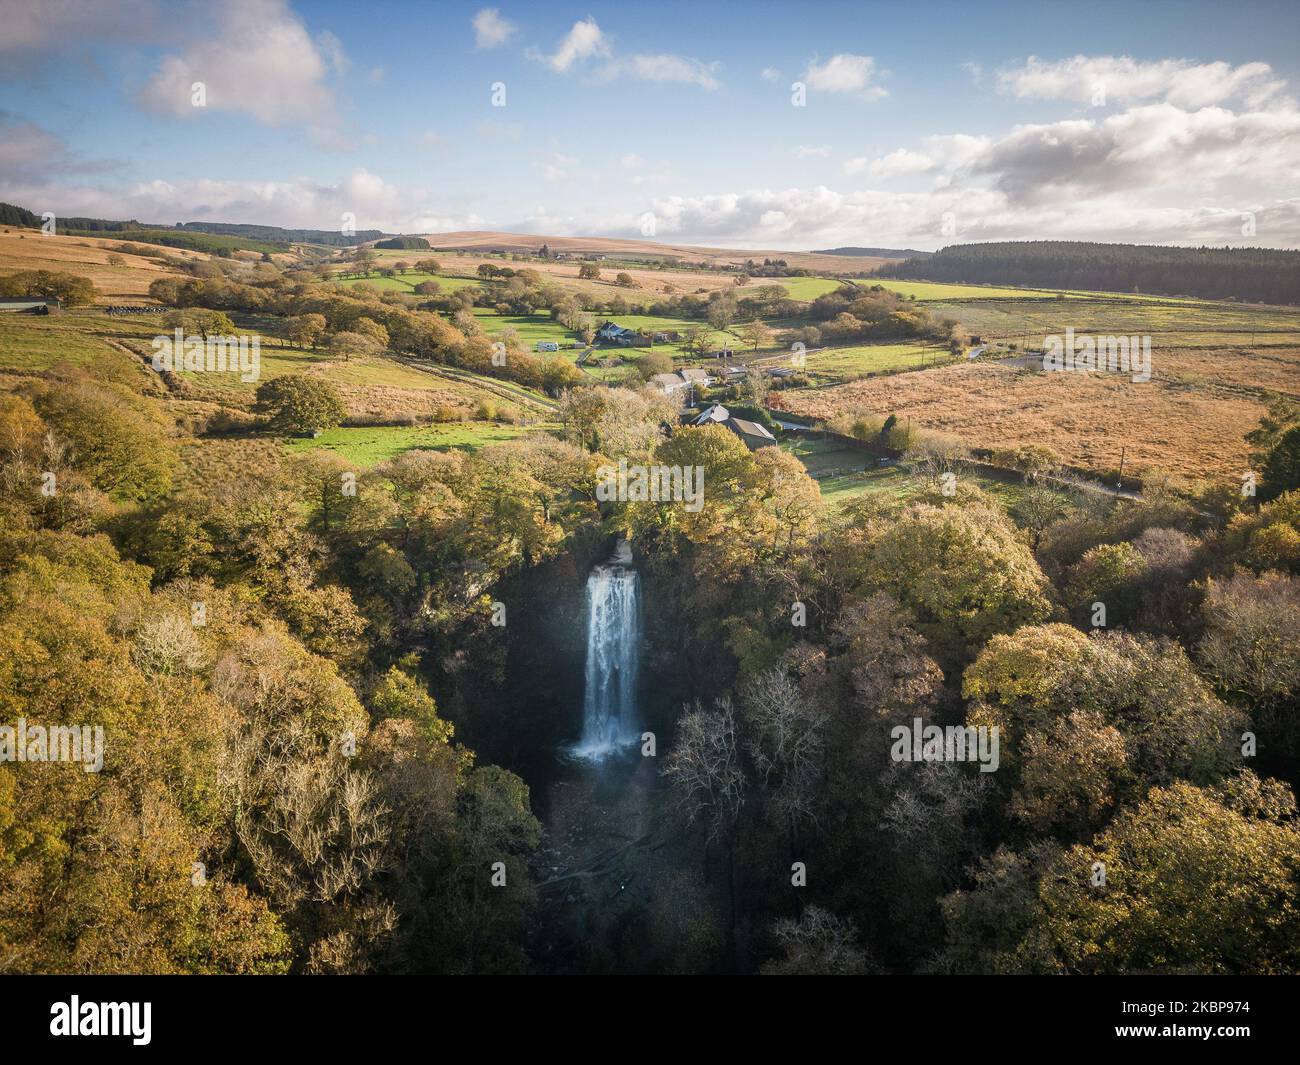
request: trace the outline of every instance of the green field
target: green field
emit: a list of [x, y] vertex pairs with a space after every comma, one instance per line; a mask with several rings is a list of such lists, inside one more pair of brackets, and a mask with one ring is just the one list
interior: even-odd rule
[[474, 279], [431, 274], [412, 271], [393, 277], [386, 277], [376, 274], [365, 277], [334, 277], [330, 279], [331, 283], [347, 287], [354, 287], [359, 284], [370, 285], [382, 291], [398, 291], [414, 294], [414, 287], [423, 282], [432, 280], [439, 284], [441, 293], [452, 293], [468, 287], [480, 287], [480, 282]]
[[756, 278], [751, 281], [750, 285], [737, 289], [737, 296], [743, 299], [747, 289], [753, 286], [763, 286], [771, 284], [779, 285], [784, 288], [792, 299], [809, 302], [826, 293], [835, 291], [842, 286], [843, 282], [832, 279], [809, 277], [784, 277], [782, 278]]
[[527, 427], [481, 422], [466, 422], [441, 425], [401, 427], [340, 427], [326, 431], [316, 438], [298, 438], [284, 444], [289, 451], [297, 453], [319, 450], [331, 450], [359, 468], [370, 468], [408, 450], [419, 449], [443, 451], [460, 449], [477, 450], [488, 445], [518, 438], [546, 427]]
[[[473, 311], [483, 329], [490, 335], [497, 335], [508, 329], [513, 330], [530, 350], [534, 350], [536, 342], [540, 340], [554, 341], [561, 344], [576, 344], [578, 352], [585, 348], [577, 334], [567, 329], [547, 314], [523, 315], [500, 315], [490, 308], [475, 307]], [[568, 352], [569, 358], [573, 358], [573, 352]]]
[[47, 370], [60, 363], [93, 369], [101, 375], [129, 379], [142, 364], [110, 342], [110, 338], [136, 341], [147, 346], [148, 340], [163, 330], [156, 320], [122, 319], [78, 312], [47, 316], [0, 313], [0, 370], [34, 372]]
[[912, 342], [860, 345], [820, 349], [807, 353], [807, 371], [812, 378], [827, 381], [840, 381], [875, 372], [905, 369], [918, 369], [953, 360], [946, 348]]

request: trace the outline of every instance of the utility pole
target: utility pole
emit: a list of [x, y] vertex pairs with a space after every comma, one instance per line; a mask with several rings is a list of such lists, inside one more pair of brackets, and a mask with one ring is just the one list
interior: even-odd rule
[[1119, 478], [1117, 484], [1117, 490], [1122, 490], [1122, 485], [1123, 473], [1125, 462], [1126, 447], [1122, 445], [1121, 456], [1121, 461], [1119, 469]]

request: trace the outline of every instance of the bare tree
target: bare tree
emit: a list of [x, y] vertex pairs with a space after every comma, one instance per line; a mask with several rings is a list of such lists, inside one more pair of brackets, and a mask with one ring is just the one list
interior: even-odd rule
[[739, 756], [735, 713], [730, 698], [716, 700], [713, 709], [705, 709], [697, 702], [694, 708], [686, 712], [680, 721], [678, 742], [666, 759], [663, 772], [673, 786], [679, 805], [690, 823], [701, 822], [707, 826], [709, 841], [720, 837], [729, 838], [744, 801], [745, 777]]

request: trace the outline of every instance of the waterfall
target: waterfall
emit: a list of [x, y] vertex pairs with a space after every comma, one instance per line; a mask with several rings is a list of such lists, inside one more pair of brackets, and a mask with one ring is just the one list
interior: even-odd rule
[[584, 705], [583, 731], [574, 753], [587, 759], [600, 760], [619, 748], [634, 744], [639, 738], [636, 702], [640, 640], [640, 601], [639, 574], [630, 566], [631, 556], [626, 544], [621, 544], [613, 559], [593, 569], [586, 583], [589, 613]]

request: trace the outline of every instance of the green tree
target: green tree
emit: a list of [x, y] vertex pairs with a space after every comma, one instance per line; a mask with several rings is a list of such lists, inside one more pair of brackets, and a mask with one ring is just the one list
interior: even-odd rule
[[336, 388], [326, 381], [301, 375], [286, 375], [263, 382], [257, 389], [256, 398], [257, 410], [271, 416], [272, 424], [278, 428], [309, 433], [331, 428], [338, 425], [346, 415], [346, 408]]

